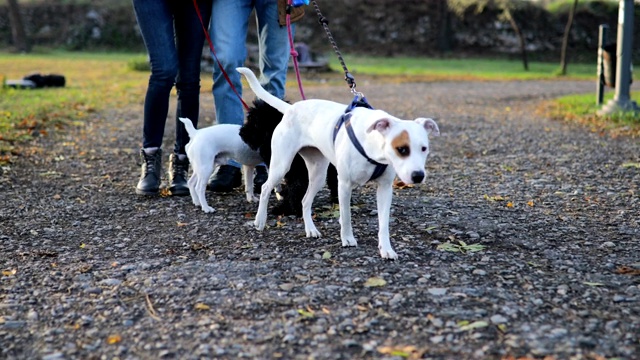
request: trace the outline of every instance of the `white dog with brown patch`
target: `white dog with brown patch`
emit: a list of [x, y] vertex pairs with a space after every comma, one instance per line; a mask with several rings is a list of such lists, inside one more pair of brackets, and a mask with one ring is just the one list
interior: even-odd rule
[[262, 187], [258, 211], [254, 224], [258, 230], [263, 230], [266, 223], [268, 202], [271, 191], [282, 179], [288, 170], [296, 152], [302, 156], [309, 172], [309, 185], [302, 202], [303, 218], [307, 237], [318, 237], [322, 236], [312, 221], [311, 208], [314, 197], [323, 186], [329, 163], [334, 163], [338, 174], [338, 196], [340, 207], [341, 238], [343, 246], [356, 246], [357, 242], [354, 236], [351, 221], [350, 203], [352, 189], [371, 180], [377, 183], [377, 206], [379, 222], [378, 245], [382, 258], [397, 259], [397, 255], [390, 244], [389, 233], [389, 221], [393, 181], [396, 175], [406, 184], [422, 183], [425, 178], [425, 165], [429, 151], [429, 134], [439, 135], [439, 130], [435, 121], [429, 118], [418, 118], [414, 120], [401, 120], [383, 111], [360, 106], [354, 107], [346, 113], [347, 105], [325, 100], [303, 100], [290, 105], [264, 90], [251, 70], [241, 67], [236, 70], [244, 75], [255, 95], [283, 113], [283, 119], [274, 131], [272, 139], [272, 155], [268, 178]]

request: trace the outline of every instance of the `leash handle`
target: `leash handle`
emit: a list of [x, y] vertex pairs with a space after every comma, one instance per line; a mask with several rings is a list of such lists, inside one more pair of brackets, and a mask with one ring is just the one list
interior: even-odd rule
[[245, 109], [245, 110], [249, 110], [249, 106], [245, 102], [240, 95], [238, 91], [231, 81], [231, 80], [217, 56], [211, 39], [203, 21], [201, 13], [198, 5], [197, 0], [193, 0], [193, 4], [202, 27], [204, 33], [209, 45], [210, 50], [224, 77], [230, 86], [233, 91], [240, 101]]
[[345, 79], [351, 91], [354, 95], [363, 97], [362, 93], [356, 91], [356, 82], [354, 77], [349, 71], [346, 65], [341, 53], [338, 48], [337, 44], [332, 35], [329, 29], [328, 24], [328, 19], [323, 16], [320, 10], [316, 0], [312, 0], [313, 5], [317, 14], [319, 23], [321, 24], [325, 31], [335, 53], [336, 53], [345, 75]]

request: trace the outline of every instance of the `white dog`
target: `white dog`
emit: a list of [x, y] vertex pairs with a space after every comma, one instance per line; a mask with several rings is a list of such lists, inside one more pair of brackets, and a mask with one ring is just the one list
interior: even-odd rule
[[226, 124], [215, 125], [201, 129], [195, 129], [190, 119], [186, 118], [178, 118], [184, 124], [190, 138], [189, 143], [185, 146], [188, 159], [193, 169], [193, 174], [187, 182], [194, 205], [201, 206], [203, 211], [209, 213], [216, 210], [209, 206], [206, 200], [205, 193], [208, 181], [216, 166], [227, 164], [228, 159], [233, 159], [242, 164], [246, 198], [250, 202], [258, 199], [254, 197], [253, 187], [254, 167], [263, 162], [258, 152], [251, 149], [244, 142], [239, 135], [240, 125]]
[[309, 185], [302, 202], [303, 217], [307, 237], [321, 237], [320, 233], [314, 225], [311, 215], [311, 208], [314, 197], [324, 184], [328, 165], [333, 162], [338, 172], [338, 195], [340, 207], [341, 241], [343, 246], [356, 246], [357, 242], [354, 236], [351, 221], [350, 204], [352, 188], [373, 179], [377, 184], [377, 205], [379, 221], [379, 251], [383, 258], [396, 259], [397, 255], [391, 246], [389, 236], [389, 219], [392, 196], [392, 184], [396, 175], [406, 184], [422, 183], [425, 178], [425, 165], [429, 151], [429, 134], [440, 135], [436, 121], [428, 118], [418, 118], [414, 120], [401, 120], [383, 111], [360, 107], [356, 107], [344, 116], [347, 105], [325, 100], [305, 100], [289, 104], [272, 95], [262, 88], [252, 71], [246, 68], [237, 68], [247, 79], [251, 88], [257, 96], [284, 114], [282, 121], [275, 129], [272, 139], [272, 156], [268, 179], [262, 187], [259, 206], [254, 224], [258, 230], [262, 230], [266, 223], [268, 201], [272, 189], [282, 178], [288, 170], [294, 156], [297, 152], [303, 157], [309, 172]]

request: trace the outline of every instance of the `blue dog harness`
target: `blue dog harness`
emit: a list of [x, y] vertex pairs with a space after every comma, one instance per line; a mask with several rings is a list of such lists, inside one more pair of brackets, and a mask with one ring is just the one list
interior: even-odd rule
[[347, 108], [337, 123], [334, 128], [333, 141], [335, 142], [339, 131], [343, 124], [352, 143], [359, 153], [366, 158], [368, 162], [376, 166], [372, 175], [369, 181], [376, 179], [383, 174], [387, 167], [387, 164], [380, 163], [368, 157], [364, 149], [358, 140], [352, 128], [351, 123], [352, 110], [357, 107], [365, 107], [369, 109], [374, 109], [368, 103], [365, 97], [360, 98], [357, 94], [353, 101]]

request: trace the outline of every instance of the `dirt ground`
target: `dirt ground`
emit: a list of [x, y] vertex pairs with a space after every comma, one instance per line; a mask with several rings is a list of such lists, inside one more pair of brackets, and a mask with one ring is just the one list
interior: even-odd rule
[[[436, 117], [442, 136], [432, 138], [425, 185], [395, 189], [391, 217], [392, 244], [399, 255], [398, 261], [381, 260], [377, 250], [377, 220], [374, 188], [368, 185], [354, 191], [352, 209], [358, 248], [341, 248], [336, 210], [328, 206], [328, 189], [317, 198], [314, 209], [322, 239], [307, 239], [300, 219], [269, 217], [268, 228], [260, 233], [251, 226], [258, 204], [246, 202], [241, 190], [223, 195], [208, 193], [209, 202], [218, 212], [206, 215], [186, 197], [139, 197], [133, 191], [139, 175], [138, 151], [142, 120], [141, 106], [99, 113], [83, 127], [70, 128], [37, 140], [0, 175], [0, 359], [276, 359], [502, 359], [521, 358], [576, 359], [639, 359], [640, 351], [640, 141], [595, 131], [585, 126], [548, 119], [536, 112], [542, 101], [565, 94], [594, 92], [595, 83], [575, 81], [453, 82], [391, 84], [372, 79], [357, 84], [372, 105], [402, 118]], [[306, 86], [307, 97], [351, 102], [345, 84]], [[213, 116], [211, 95], [203, 90], [201, 123], [210, 124]], [[164, 146], [167, 165], [175, 123], [168, 120]], [[295, 84], [289, 90], [291, 100], [297, 100]]]

